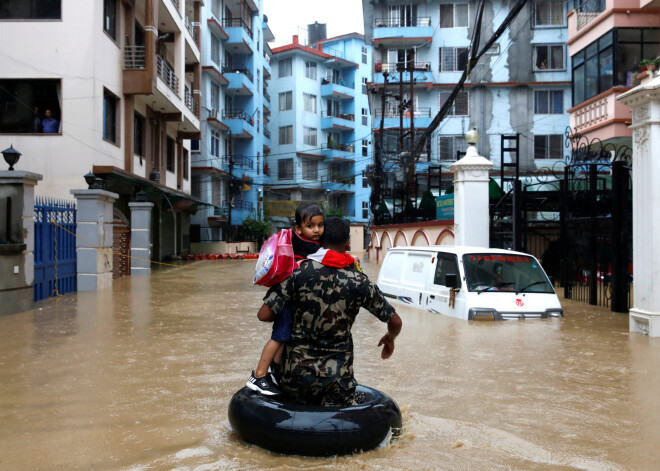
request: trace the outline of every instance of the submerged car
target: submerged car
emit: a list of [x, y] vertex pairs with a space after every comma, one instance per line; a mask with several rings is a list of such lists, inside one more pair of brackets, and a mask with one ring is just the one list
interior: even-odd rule
[[459, 246], [427, 246], [423, 247], [394, 247], [389, 250], [380, 269], [377, 284], [385, 296], [398, 302], [436, 313], [468, 320], [495, 320], [562, 317], [563, 311], [553, 286], [537, 259], [525, 253], [499, 249]]

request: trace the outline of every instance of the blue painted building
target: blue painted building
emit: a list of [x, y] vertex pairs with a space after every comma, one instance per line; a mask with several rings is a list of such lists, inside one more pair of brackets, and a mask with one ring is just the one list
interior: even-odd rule
[[202, 10], [201, 18], [202, 38], [202, 139], [192, 145], [192, 193], [212, 206], [201, 208], [191, 219], [191, 242], [212, 242], [228, 240], [230, 226], [233, 239], [241, 238], [240, 226], [245, 218], [251, 215], [257, 218], [264, 184], [264, 163], [271, 147], [268, 124], [271, 111], [268, 86], [271, 75], [269, 42], [275, 40], [263, 14], [262, 0], [208, 0]]
[[[501, 155], [501, 136], [519, 134], [519, 163], [522, 174], [533, 173], [539, 168], [555, 166], [564, 156], [564, 132], [569, 123], [568, 110], [571, 106], [570, 79], [570, 64], [566, 44], [567, 38], [566, 7], [561, 0], [535, 0], [527, 3], [517, 18], [471, 72], [464, 88], [452, 106], [449, 114], [434, 133], [416, 167], [417, 179], [422, 182], [430, 167], [442, 167], [445, 174], [443, 187], [452, 182], [447, 167], [468, 147], [463, 136], [472, 126], [476, 127], [482, 137], [478, 147], [480, 154], [493, 161], [495, 173], [499, 170]], [[400, 114], [399, 101], [392, 97], [388, 98], [385, 105], [384, 127], [396, 136], [402, 128], [405, 150], [409, 145], [411, 120], [418, 136], [427, 127], [449, 95], [466, 67], [478, 2], [474, 1], [363, 1], [366, 42], [374, 47], [374, 85], [382, 91], [387, 74], [387, 89], [405, 100], [412, 100], [413, 107]], [[509, 12], [509, 3], [496, 0], [486, 2], [481, 33], [481, 45], [490, 38]], [[382, 117], [380, 93], [372, 102], [373, 126], [378, 130]], [[411, 86], [411, 71], [401, 72], [413, 57], [414, 63]], [[511, 162], [512, 154], [505, 154], [505, 162]]]
[[365, 44], [363, 35], [354, 33], [319, 41], [308, 46], [299, 43], [298, 36], [294, 36], [291, 44], [273, 49], [272, 67], [273, 77], [270, 89], [273, 101], [272, 116], [273, 125], [272, 154], [266, 161], [269, 170], [264, 207], [267, 215], [277, 226], [287, 226], [294, 209], [302, 201], [317, 201], [326, 203], [329, 208], [339, 210], [355, 224], [367, 224], [369, 220], [369, 198], [370, 192], [364, 170], [371, 162], [371, 114], [369, 110], [368, 85], [371, 79], [371, 47]]

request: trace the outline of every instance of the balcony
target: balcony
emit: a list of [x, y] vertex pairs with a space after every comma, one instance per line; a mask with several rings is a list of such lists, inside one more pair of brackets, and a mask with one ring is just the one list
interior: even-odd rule
[[252, 212], [254, 209], [254, 205], [252, 202], [244, 200], [239, 199], [235, 199], [232, 204], [232, 207], [233, 211], [245, 211]]
[[179, 97], [179, 80], [171, 66], [167, 63], [163, 57], [159, 55], [157, 58], [157, 74], [160, 79]]
[[232, 158], [233, 166], [248, 170], [254, 170], [254, 160], [250, 157], [239, 155], [233, 155]]
[[222, 120], [228, 127], [234, 138], [239, 138], [252, 139], [254, 135], [254, 120], [245, 110], [239, 109], [230, 109], [222, 111]]
[[224, 64], [222, 69], [224, 77], [228, 80], [227, 90], [231, 92], [234, 95], [251, 96], [254, 94], [251, 90], [253, 87], [253, 76], [250, 70], [246, 68], [228, 65]]
[[576, 7], [575, 11], [576, 17], [576, 30], [579, 30], [588, 24], [606, 9], [606, 0], [586, 0]]
[[144, 70], [146, 65], [145, 46], [124, 46], [124, 70]]
[[271, 145], [271, 134], [270, 130], [264, 127], [263, 129], [264, 141], [264, 145], [268, 147], [272, 146]]
[[[383, 72], [389, 72], [388, 84], [393, 84], [403, 83], [410, 84], [410, 71], [406, 69], [406, 64], [402, 62], [396, 62], [388, 63], [376, 62], [374, 67], [375, 71], [374, 78], [374, 83], [382, 85], [384, 82]], [[413, 83], [421, 85], [434, 81], [431, 69], [431, 63], [427, 61], [415, 61], [413, 73]]]
[[219, 39], [224, 40], [228, 39], [229, 37], [228, 33], [223, 28], [220, 21], [213, 16], [213, 17], [207, 19], [207, 25], [211, 31], [212, 31], [217, 35]]
[[330, 143], [321, 145], [321, 153], [326, 159], [335, 160], [354, 161], [355, 157], [355, 146], [352, 144], [341, 144], [330, 142]]
[[340, 78], [332, 77], [326, 77], [321, 79], [321, 96], [325, 98], [333, 98], [342, 100], [353, 99], [355, 95], [354, 83]]
[[355, 129], [354, 114], [346, 113], [334, 113], [323, 110], [321, 124], [321, 129], [326, 130], [330, 130], [351, 131]]
[[269, 103], [271, 102], [271, 98], [269, 94], [266, 90], [266, 88], [263, 88], [263, 95], [265, 99], [265, 101]]
[[199, 105], [193, 96], [189, 88], [186, 85], [184, 88], [184, 101], [186, 106], [195, 116], [199, 117]]
[[185, 21], [185, 25], [188, 32], [189, 32], [195, 43], [199, 48], [200, 45], [200, 40], [198, 31], [200, 31], [195, 27], [195, 23], [191, 21], [190, 17], [186, 14]]
[[242, 18], [225, 18], [223, 21], [223, 25], [228, 35], [226, 42], [232, 54], [244, 54], [249, 55], [253, 54], [253, 49], [252, 30]]
[[632, 131], [627, 127], [632, 120], [631, 109], [616, 99], [618, 95], [628, 90], [628, 88], [615, 87], [569, 109], [571, 129], [587, 137], [590, 142], [594, 137], [603, 141], [619, 137], [632, 137]]
[[402, 18], [398, 19], [382, 18], [376, 18], [374, 21], [374, 30], [373, 32], [374, 44], [385, 46], [408, 46], [419, 45], [420, 40], [426, 39], [430, 43], [433, 35], [433, 29], [430, 17], [416, 17], [412, 18]]
[[[404, 111], [403, 116], [403, 125], [401, 126], [401, 118], [398, 109], [393, 108], [385, 109], [385, 118], [384, 127], [389, 129], [401, 127], [405, 129], [409, 129], [411, 126], [411, 115], [410, 110]], [[427, 128], [431, 122], [431, 108], [425, 107], [420, 108], [415, 108], [412, 115], [414, 125], [416, 129], [423, 128]], [[373, 128], [380, 128], [382, 115], [382, 111], [379, 107], [375, 112], [373, 122]]]

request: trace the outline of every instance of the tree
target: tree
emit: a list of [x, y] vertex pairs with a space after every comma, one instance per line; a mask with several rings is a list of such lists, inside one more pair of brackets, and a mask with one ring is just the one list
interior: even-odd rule
[[256, 219], [252, 216], [248, 216], [243, 222], [243, 226], [247, 235], [252, 238], [258, 243], [258, 247], [260, 247], [264, 240], [267, 238], [271, 231], [269, 222]]

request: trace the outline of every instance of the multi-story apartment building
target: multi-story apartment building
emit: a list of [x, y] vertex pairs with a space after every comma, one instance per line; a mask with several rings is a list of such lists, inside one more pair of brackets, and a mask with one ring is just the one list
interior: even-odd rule
[[0, 22], [3, 34], [0, 50], [4, 59], [0, 77], [0, 140], [12, 145], [23, 153], [19, 169], [43, 174], [43, 180], [36, 188], [37, 195], [71, 199], [70, 190], [85, 188], [84, 175], [91, 171], [104, 180], [107, 189], [120, 195], [114, 206], [116, 220], [125, 224], [131, 219], [128, 204], [138, 192], [156, 204], [152, 212], [153, 238], [152, 258], [158, 259], [186, 250], [190, 206], [196, 203], [190, 196], [189, 139], [197, 139], [200, 131], [199, 98], [201, 73], [199, 31], [192, 23], [199, 20], [202, 2], [193, 0], [137, 0], [130, 2], [115, 0], [27, 0], [0, 3]]
[[366, 224], [369, 220], [369, 193], [365, 171], [371, 160], [371, 114], [369, 110], [368, 85], [371, 75], [371, 47], [366, 45], [362, 34], [352, 33], [329, 39], [322, 39], [308, 46], [299, 43], [298, 36], [294, 36], [292, 44], [273, 49], [273, 79], [272, 83], [274, 135], [273, 140], [273, 154], [268, 160], [270, 182], [266, 194], [265, 207], [273, 222], [288, 226], [288, 217], [293, 216], [293, 210], [300, 201], [319, 201], [327, 203], [329, 208], [339, 210], [355, 224]]
[[572, 131], [585, 137], [585, 142], [597, 139], [604, 143], [631, 146], [632, 131], [628, 127], [631, 121], [631, 110], [622, 103], [616, 100], [616, 96], [639, 84], [640, 62], [644, 59], [654, 59], [658, 56], [660, 40], [660, 17], [657, 10], [657, 3], [643, 0], [588, 0], [583, 2], [573, 2], [568, 17], [568, 43], [572, 66], [572, 88], [573, 106], [570, 110]]
[[208, 0], [202, 10], [201, 26], [203, 31], [202, 87], [204, 99], [202, 109], [202, 139], [193, 143], [192, 169], [193, 194], [211, 205], [200, 209], [192, 219], [191, 240], [195, 242], [210, 242], [240, 238], [240, 226], [246, 217], [259, 215], [266, 168], [264, 164], [271, 148], [271, 135], [269, 127], [271, 107], [268, 85], [271, 75], [269, 42], [274, 40], [259, 0]]
[[[427, 151], [419, 157], [417, 165], [418, 180], [423, 181], [429, 166], [446, 168], [467, 146], [464, 135], [471, 127], [476, 127], [481, 136], [478, 148], [480, 154], [493, 161], [495, 170], [499, 169], [502, 153], [502, 135], [518, 135], [518, 161], [521, 172], [532, 172], [541, 167], [550, 166], [562, 159], [564, 152], [564, 132], [569, 123], [567, 110], [571, 107], [570, 78], [571, 65], [566, 53], [567, 28], [564, 3], [560, 0], [535, 0], [529, 2], [511, 25], [470, 73], [468, 80], [451, 107], [448, 115], [427, 142]], [[408, 148], [411, 125], [417, 137], [427, 127], [449, 95], [466, 68], [478, 1], [389, 1], [375, 2], [363, 0], [365, 38], [374, 48], [374, 85], [381, 91], [387, 80], [387, 90], [403, 99], [412, 101], [412, 105], [401, 112], [396, 97], [387, 98], [384, 118], [381, 109], [383, 93], [378, 93], [372, 104], [374, 129], [378, 129], [383, 118], [384, 129], [395, 133], [402, 128], [404, 149]], [[486, 2], [481, 30], [481, 46], [491, 36], [509, 12], [509, 3], [498, 0]], [[504, 153], [505, 162], [510, 163], [514, 157], [512, 153]], [[444, 178], [448, 184], [452, 178], [448, 175]], [[507, 141], [506, 147], [516, 147]]]

